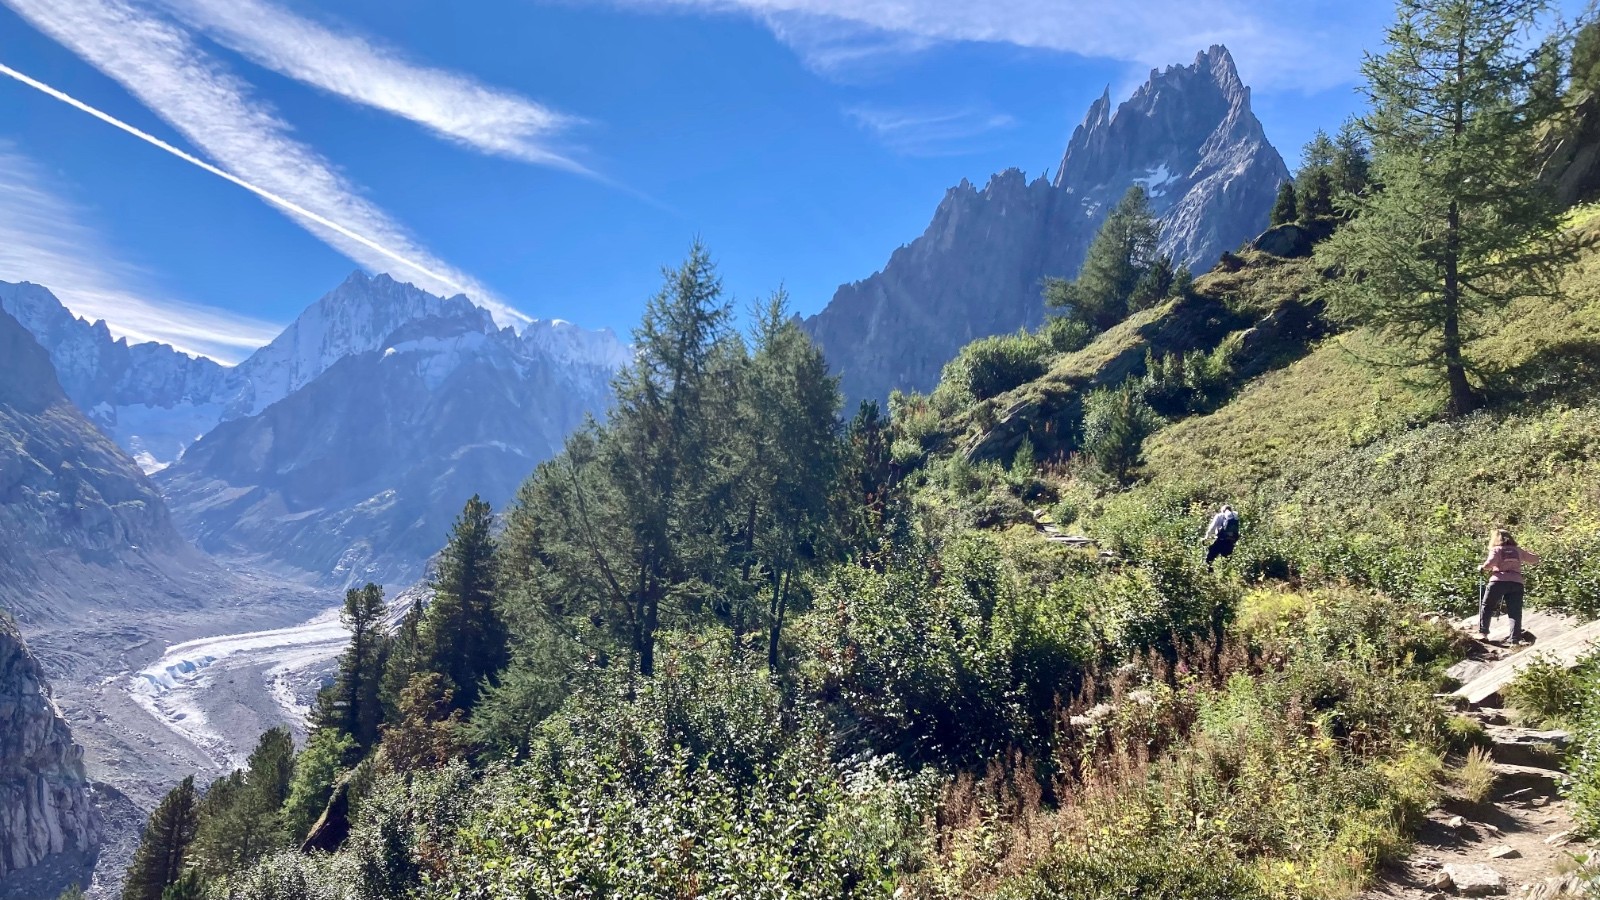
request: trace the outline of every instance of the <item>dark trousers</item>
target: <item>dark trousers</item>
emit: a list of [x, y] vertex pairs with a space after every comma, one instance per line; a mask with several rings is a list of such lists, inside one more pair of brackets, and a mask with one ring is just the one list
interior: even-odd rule
[[1487, 635], [1492, 617], [1503, 607], [1505, 612], [1511, 619], [1511, 632], [1510, 639], [1514, 643], [1520, 640], [1525, 586], [1520, 583], [1504, 581], [1495, 581], [1488, 583], [1480, 598], [1479, 625], [1480, 634]]
[[1208, 548], [1206, 558], [1208, 569], [1217, 558], [1230, 556], [1234, 550], [1238, 539], [1219, 535]]

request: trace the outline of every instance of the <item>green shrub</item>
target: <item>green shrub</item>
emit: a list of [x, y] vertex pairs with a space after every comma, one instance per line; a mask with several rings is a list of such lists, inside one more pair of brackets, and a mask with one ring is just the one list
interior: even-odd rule
[[941, 374], [940, 389], [954, 392], [957, 396], [982, 401], [1006, 392], [1043, 375], [1047, 369], [1049, 358], [1056, 352], [1046, 338], [1024, 331], [1014, 334], [982, 338], [964, 346], [955, 359], [948, 363]]
[[[1553, 725], [1570, 723], [1580, 714], [1583, 697], [1581, 676], [1546, 654], [1537, 653], [1524, 664], [1504, 690], [1504, 699], [1519, 715], [1520, 719], [1532, 725]], [[1591, 657], [1586, 666], [1593, 667], [1596, 661]]]
[[1161, 420], [1145, 400], [1138, 386], [1131, 382], [1114, 389], [1097, 389], [1085, 399], [1083, 433], [1083, 448], [1103, 471], [1117, 479], [1126, 480], [1133, 470], [1143, 463], [1143, 447], [1145, 440], [1159, 428]]
[[492, 774], [473, 789], [466, 823], [449, 838], [431, 896], [458, 898], [494, 896], [803, 898], [886, 897], [917, 851], [914, 830], [926, 813], [931, 783], [904, 775], [884, 759], [851, 769], [838, 766], [827, 754], [828, 737], [816, 715], [786, 706], [764, 673], [747, 673], [693, 653], [670, 655], [657, 677], [631, 686], [621, 677], [598, 673], [545, 727], [527, 765]]
[[1047, 342], [1056, 353], [1065, 354], [1085, 349], [1094, 339], [1097, 334], [1089, 324], [1075, 317], [1055, 315], [1049, 317], [1040, 332], [1040, 336]]
[[981, 533], [959, 536], [940, 551], [924, 548], [880, 572], [843, 566], [818, 588], [817, 607], [833, 613], [823, 624], [817, 653], [827, 664], [823, 694], [836, 698], [843, 712], [860, 725], [876, 749], [965, 764], [981, 762], [1014, 747], [1040, 747], [1048, 738], [1057, 706], [1069, 702], [1079, 688], [1093, 647], [1081, 600], [1093, 583], [1083, 576], [1037, 577], [1004, 550], [1002, 538]]

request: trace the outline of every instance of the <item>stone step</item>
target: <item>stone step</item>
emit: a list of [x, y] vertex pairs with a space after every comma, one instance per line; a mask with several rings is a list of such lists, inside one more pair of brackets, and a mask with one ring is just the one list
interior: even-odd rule
[[1547, 730], [1543, 731], [1500, 725], [1488, 725], [1485, 730], [1491, 744], [1492, 758], [1499, 763], [1547, 769], [1560, 769], [1563, 758], [1571, 741], [1570, 733], [1562, 730]]
[[1546, 768], [1497, 762], [1491, 767], [1496, 777], [1490, 798], [1497, 801], [1512, 800], [1530, 800], [1536, 797], [1554, 797], [1569, 780], [1563, 772]]

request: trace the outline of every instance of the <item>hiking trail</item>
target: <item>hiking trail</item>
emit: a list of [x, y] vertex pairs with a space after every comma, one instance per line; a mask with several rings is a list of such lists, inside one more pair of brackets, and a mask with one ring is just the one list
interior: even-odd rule
[[[1508, 896], [1549, 900], [1584, 896], [1582, 884], [1574, 873], [1591, 848], [1574, 820], [1572, 803], [1560, 794], [1567, 780], [1564, 757], [1571, 739], [1567, 732], [1516, 727], [1503, 709], [1502, 689], [1525, 664], [1540, 654], [1572, 667], [1600, 634], [1600, 622], [1581, 624], [1563, 616], [1531, 611], [1523, 622], [1537, 643], [1519, 648], [1505, 646], [1510, 622], [1502, 617], [1491, 631], [1489, 643], [1477, 642], [1475, 655], [1450, 671], [1464, 685], [1446, 698], [1485, 727], [1495, 778], [1481, 803], [1450, 795], [1428, 813], [1409, 857], [1380, 871], [1380, 882], [1359, 896], [1364, 900], [1416, 900], [1468, 896]], [[1476, 637], [1476, 619], [1456, 624]]]

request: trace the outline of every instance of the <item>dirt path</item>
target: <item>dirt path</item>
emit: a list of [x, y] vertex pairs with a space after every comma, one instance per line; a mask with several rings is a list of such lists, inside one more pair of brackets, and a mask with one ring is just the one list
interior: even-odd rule
[[[1366, 900], [1415, 900], [1461, 896], [1513, 896], [1543, 900], [1584, 896], [1574, 873], [1580, 858], [1591, 853], [1591, 844], [1579, 838], [1571, 803], [1559, 795], [1565, 780], [1563, 755], [1569, 737], [1562, 731], [1538, 731], [1510, 726], [1497, 694], [1466, 713], [1483, 723], [1490, 740], [1496, 778], [1486, 798], [1478, 803], [1452, 797], [1428, 814], [1411, 856], [1381, 873], [1380, 883], [1360, 896]], [[1529, 649], [1510, 651], [1491, 645], [1480, 645], [1485, 664], [1492, 665], [1530, 653]]]

